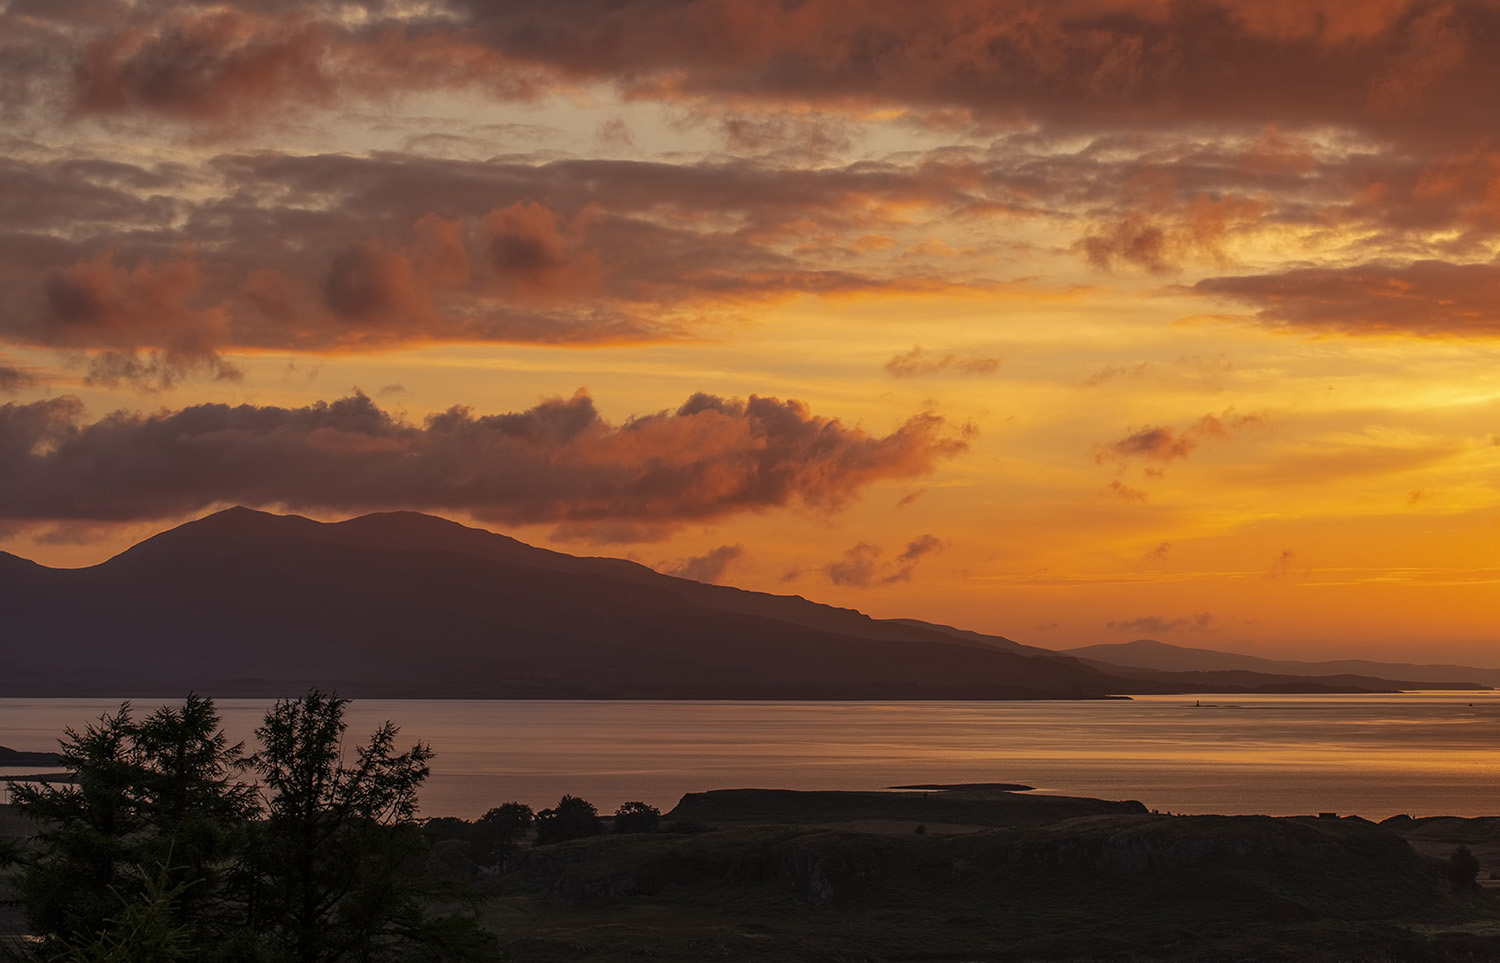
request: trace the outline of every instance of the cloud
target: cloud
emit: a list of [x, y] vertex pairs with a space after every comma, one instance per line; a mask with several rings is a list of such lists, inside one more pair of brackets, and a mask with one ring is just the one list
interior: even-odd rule
[[0, 356], [0, 393], [7, 394], [13, 394], [23, 388], [32, 386], [40, 383], [38, 376], [31, 370], [25, 367], [5, 362], [4, 356]]
[[[199, 167], [142, 166], [92, 159], [0, 163], [0, 342], [110, 358], [97, 363], [99, 378], [167, 382], [183, 376], [232, 377], [234, 365], [224, 356], [243, 351], [375, 351], [434, 342], [570, 344], [618, 344], [677, 339], [720, 313], [798, 296], [941, 290], [949, 283], [920, 272], [892, 275], [888, 265], [861, 264], [854, 240], [897, 223], [913, 208], [947, 209], [967, 201], [953, 172], [865, 164], [808, 171], [731, 159], [688, 163], [507, 159], [473, 163], [407, 155], [301, 157], [261, 153], [214, 156]], [[848, 238], [821, 254], [796, 247], [808, 235]], [[984, 361], [955, 357], [936, 361], [951, 371], [979, 371]]]
[[1139, 430], [1109, 445], [1106, 450], [1109, 455], [1122, 458], [1138, 457], [1169, 462], [1178, 458], [1184, 458], [1198, 446], [1197, 433], [1191, 429], [1181, 433], [1168, 426], [1158, 426]]
[[1132, 502], [1144, 502], [1148, 500], [1148, 496], [1146, 492], [1125, 483], [1118, 478], [1112, 480], [1105, 489], [1107, 493], [1123, 501]]
[[1111, 364], [1099, 369], [1082, 383], [1085, 387], [1093, 387], [1121, 380], [1137, 380], [1143, 378], [1151, 366], [1151, 362], [1140, 362], [1128, 365]]
[[1267, 578], [1273, 580], [1292, 580], [1305, 581], [1309, 576], [1312, 569], [1310, 564], [1306, 563], [1301, 554], [1291, 549], [1285, 549], [1272, 562], [1266, 574]]
[[1230, 236], [1260, 227], [1266, 205], [1259, 200], [1229, 196], [1213, 198], [1199, 192], [1186, 198], [1175, 197], [1156, 182], [1146, 211], [1127, 209], [1107, 215], [1113, 222], [1099, 226], [1098, 232], [1086, 235], [1077, 243], [1091, 265], [1106, 270], [1132, 266], [1157, 275], [1173, 270], [1189, 259], [1201, 256], [1220, 263], [1229, 260], [1222, 246]]
[[912, 541], [892, 560], [883, 560], [884, 551], [878, 547], [862, 541], [847, 549], [839, 560], [824, 567], [824, 574], [833, 584], [863, 588], [909, 581], [918, 562], [924, 556], [940, 551], [945, 545], [941, 540], [929, 533]]
[[0, 89], [14, 101], [37, 88], [61, 90], [62, 107], [77, 113], [161, 115], [204, 124], [423, 90], [467, 88], [497, 99], [522, 100], [582, 83], [606, 82], [627, 98], [793, 110], [808, 104], [859, 111], [883, 105], [953, 122], [1013, 123], [1043, 117], [1075, 129], [1223, 124], [1358, 125], [1410, 136], [1455, 130], [1487, 132], [1481, 92], [1495, 87], [1496, 66], [1475, 51], [1478, 38], [1492, 37], [1500, 14], [1482, 0], [1396, 0], [1352, 6], [1343, 0], [1287, 5], [1210, 1], [1183, 5], [1150, 0], [1062, 0], [1037, 6], [941, 0], [914, 7], [899, 0], [875, 0], [852, 7], [841, 0], [806, 0], [797, 4], [749, 5], [730, 0], [635, 0], [505, 4], [460, 0], [442, 4], [362, 4], [354, 17], [343, 6], [242, 0], [223, 4], [100, 1], [80, 15], [59, 4], [11, 4], [0, 30], [17, 56], [29, 48], [45, 82], [29, 86], [20, 72], [0, 73]]
[[914, 564], [917, 560], [926, 555], [940, 550], [944, 547], [944, 543], [932, 534], [926, 534], [910, 542], [896, 558], [898, 565]]
[[1426, 260], [1405, 264], [1370, 264], [1349, 268], [1304, 268], [1275, 274], [1210, 278], [1197, 282], [1191, 289], [1198, 294], [1240, 302], [1258, 308], [1256, 318], [1272, 326], [1331, 330], [1355, 334], [1403, 334], [1494, 337], [1500, 332], [1500, 266], [1492, 262], [1465, 264]]
[[1190, 632], [1212, 632], [1217, 630], [1216, 619], [1211, 613], [1205, 612], [1193, 616], [1168, 619], [1158, 616], [1144, 616], [1128, 620], [1107, 622], [1106, 627], [1109, 631], [1156, 634], [1166, 634], [1185, 631]]
[[704, 555], [680, 560], [661, 569], [665, 574], [706, 583], [717, 583], [728, 567], [744, 555], [744, 549], [741, 544], [719, 546]]
[[1098, 369], [1080, 384], [1084, 387], [1098, 387], [1115, 383], [1147, 380], [1196, 388], [1211, 392], [1221, 391], [1224, 379], [1234, 371], [1234, 364], [1224, 354], [1184, 356], [1168, 362], [1139, 362], [1131, 364], [1111, 364]]
[[1169, 426], [1155, 426], [1140, 428], [1096, 452], [1096, 461], [1102, 463], [1112, 460], [1141, 459], [1166, 463], [1186, 458], [1206, 441], [1228, 439], [1235, 432], [1247, 426], [1264, 424], [1268, 418], [1263, 414], [1240, 415], [1229, 409], [1220, 415], [1206, 414], [1188, 428], [1179, 430]]
[[582, 392], [515, 413], [481, 415], [457, 406], [413, 425], [383, 410], [362, 394], [300, 408], [207, 404], [149, 414], [120, 411], [89, 423], [79, 400], [66, 397], [0, 407], [0, 520], [115, 521], [177, 517], [226, 503], [312, 509], [365, 510], [400, 507], [470, 513], [482, 519], [511, 523], [671, 525], [795, 505], [826, 513], [841, 510], [871, 483], [922, 476], [966, 449], [965, 432], [932, 413], [917, 414], [881, 437], [812, 413], [802, 403], [753, 396], [744, 401], [697, 393], [676, 410], [640, 416], [615, 426], [600, 417], [590, 397]]
[[[1250, 305], [1267, 325], [1494, 336], [1492, 251], [1500, 234], [1500, 164], [1487, 92], [1500, 84], [1500, 58], [1488, 56], [1500, 9], [1485, 0], [1313, 0], [1309, 4], [1076, 0], [1039, 4], [818, 0], [758, 5], [732, 0], [561, 0], [550, 4], [197, 2], [94, 0], [86, 4], [18, 2], [0, 7], [0, 115], [93, 120], [105, 130], [187, 136], [197, 149], [156, 164], [27, 149], [0, 161], [0, 342], [85, 355], [95, 378], [163, 385], [184, 377], [233, 377], [236, 351], [376, 351], [425, 342], [615, 344], [678, 339], [744, 307], [794, 297], [938, 290], [983, 283], [1005, 264], [988, 241], [1017, 221], [1032, 222], [1099, 271], [1164, 274], [1210, 264], [1215, 275], [1190, 290]], [[336, 130], [351, 107], [390, 109], [404, 94], [454, 90], [501, 102], [596, 94], [603, 84], [628, 102], [661, 101], [677, 124], [705, 126], [740, 158], [621, 161], [479, 153], [458, 134], [415, 132], [403, 154], [225, 152], [199, 161], [218, 133], [263, 145], [291, 119]], [[870, 127], [948, 132], [950, 147], [842, 163]], [[991, 374], [998, 359], [912, 351], [887, 364], [896, 377]], [[1261, 240], [1341, 266], [1227, 277]], [[632, 133], [614, 116], [598, 129], [602, 147], [628, 150]], [[466, 162], [429, 155], [446, 149], [485, 159]]]
[[508, 61], [496, 51], [467, 41], [460, 26], [450, 17], [403, 14], [399, 4], [365, 5], [362, 17], [346, 17], [332, 4], [281, 4], [246, 0], [225, 4], [152, 0], [132, 4], [103, 1], [95, 5], [101, 29], [55, 32], [50, 38], [55, 60], [72, 63], [64, 101], [73, 113], [101, 115], [135, 114], [164, 116], [225, 132], [275, 114], [339, 105], [354, 100], [378, 100], [407, 91], [486, 87], [493, 97], [528, 101], [539, 91], [536, 70]]
[[1002, 362], [997, 358], [948, 353], [932, 355], [916, 344], [909, 352], [892, 356], [884, 366], [888, 374], [900, 378], [941, 375], [987, 375], [996, 371]]
[[1172, 543], [1163, 541], [1155, 546], [1144, 554], [1141, 559], [1142, 562], [1153, 565], [1158, 564], [1162, 564], [1166, 562], [1170, 553]]

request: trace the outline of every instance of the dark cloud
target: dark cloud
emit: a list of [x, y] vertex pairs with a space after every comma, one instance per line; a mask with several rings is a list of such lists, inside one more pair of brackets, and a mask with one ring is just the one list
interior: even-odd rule
[[[149, 363], [110, 358], [99, 364], [101, 377], [170, 379], [189, 374], [227, 375], [226, 352], [264, 350], [383, 350], [404, 344], [442, 341], [577, 344], [625, 343], [674, 339], [716, 311], [804, 294], [825, 295], [941, 288], [931, 277], [892, 277], [849, 268], [844, 252], [823, 259], [786, 250], [804, 231], [861, 233], [888, 224], [896, 207], [915, 204], [947, 209], [964, 196], [949, 176], [877, 164], [811, 172], [730, 160], [683, 165], [638, 162], [493, 160], [482, 164], [395, 155], [298, 157], [258, 154], [221, 156], [193, 173], [107, 162], [0, 164], [0, 342], [86, 353], [125, 352], [156, 359]], [[202, 196], [165, 200], [162, 191], [174, 185]]]
[[841, 559], [826, 566], [824, 572], [828, 579], [837, 585], [845, 585], [859, 587], [868, 587], [877, 581], [881, 550], [875, 546], [865, 542], [860, 542], [845, 551]]
[[1205, 612], [1193, 616], [1168, 619], [1157, 616], [1145, 616], [1129, 620], [1108, 622], [1105, 627], [1111, 631], [1136, 633], [1167, 634], [1181, 631], [1200, 632], [1211, 632], [1217, 630], [1216, 619], [1211, 613]]
[[1138, 457], [1169, 462], [1178, 458], [1185, 458], [1198, 446], [1200, 433], [1191, 429], [1181, 433], [1168, 426], [1158, 426], [1139, 430], [1108, 446], [1106, 452], [1110, 455], [1123, 458]]
[[39, 384], [39, 379], [35, 373], [27, 368], [6, 362], [3, 356], [0, 356], [0, 393], [12, 394], [23, 388]]
[[928, 533], [911, 542], [893, 560], [885, 560], [883, 549], [862, 541], [847, 549], [839, 560], [824, 567], [823, 573], [833, 584], [863, 588], [909, 581], [919, 559], [943, 549], [945, 543]]
[[681, 560], [661, 568], [665, 574], [707, 583], [714, 583], [718, 581], [729, 566], [744, 555], [743, 545], [721, 545], [702, 556], [696, 556]]
[[[96, 156], [0, 165], [0, 341], [86, 352], [134, 352], [155, 362], [101, 361], [98, 375], [155, 381], [230, 370], [221, 355], [243, 350], [373, 350], [439, 340], [580, 345], [679, 338], [715, 310], [799, 294], [832, 295], [979, 282], [960, 266], [916, 265], [894, 280], [861, 244], [917, 222], [1047, 217], [1078, 256], [1100, 270], [1168, 274], [1205, 262], [1230, 273], [1239, 239], [1290, 232], [1339, 245], [1339, 263], [1367, 266], [1207, 279], [1192, 290], [1251, 305], [1268, 324], [1342, 331], [1390, 330], [1495, 335], [1490, 255], [1500, 231], [1500, 165], [1488, 92], [1500, 84], [1500, 8], [1487, 0], [1310, 0], [1309, 4], [1090, 0], [1005, 4], [960, 0], [748, 4], [738, 0], [559, 0], [553, 3], [366, 4], [90, 0], [0, 7], [0, 112], [178, 121], [199, 135], [282, 122], [289, 111], [379, 103], [412, 91], [459, 88], [514, 101], [604, 82], [629, 99], [657, 99], [759, 161], [643, 162], [495, 158], [468, 164], [411, 155], [293, 157], [268, 153], [223, 156], [202, 168], [137, 166]], [[871, 110], [991, 145], [840, 166], [807, 161], [847, 149]], [[964, 374], [994, 359], [897, 358], [892, 374]], [[622, 150], [629, 134], [609, 121], [600, 134]], [[429, 149], [455, 134], [421, 132]]]
[[[1299, 6], [1214, 0], [1186, 5], [1147, 0], [1060, 0], [1044, 4], [941, 0], [914, 6], [901, 0], [875, 0], [852, 7], [842, 0], [807, 0], [794, 4], [747, 4], [734, 0], [563, 0], [546, 4], [458, 1], [441, 5], [363, 4], [358, 18], [334, 4], [148, 2], [95, 4], [87, 14], [12, 3], [4, 15], [5, 51], [19, 61], [29, 49], [73, 111], [154, 113], [211, 123], [234, 117], [416, 90], [467, 87], [512, 100], [578, 81], [612, 82], [625, 96], [676, 101], [864, 109], [875, 104], [907, 109], [917, 121], [942, 116], [946, 125], [1047, 121], [1077, 129], [1239, 124], [1361, 127], [1414, 139], [1442, 132], [1488, 133], [1492, 122], [1484, 92], [1495, 87], [1498, 67], [1482, 46], [1500, 27], [1500, 12], [1483, 0], [1402, 0], [1374, 5], [1322, 0]], [[12, 98], [25, 94], [24, 71], [12, 69]]]
[[910, 542], [905, 549], [898, 555], [896, 561], [898, 565], [914, 564], [917, 560], [926, 555], [940, 550], [944, 547], [944, 543], [932, 534], [926, 534]]
[[1308, 268], [1267, 275], [1211, 278], [1198, 282], [1192, 289], [1200, 294], [1237, 301], [1258, 308], [1257, 318], [1271, 325], [1359, 333], [1401, 333], [1440, 336], [1448, 335], [1492, 337], [1500, 333], [1500, 264], [1460, 264], [1426, 260], [1407, 264], [1373, 264], [1341, 269]]
[[908, 352], [892, 356], [884, 366], [886, 372], [895, 377], [939, 376], [944, 375], [987, 375], [997, 371], [1002, 362], [997, 358], [949, 353], [934, 355], [917, 345]]
[[935, 414], [916, 415], [883, 437], [811, 413], [800, 402], [754, 397], [745, 402], [698, 393], [675, 411], [637, 417], [617, 426], [603, 421], [587, 394], [552, 400], [522, 412], [481, 416], [458, 406], [415, 425], [393, 416], [362, 394], [296, 409], [206, 404], [148, 415], [120, 411], [91, 423], [73, 398], [0, 406], [0, 519], [114, 521], [176, 517], [222, 503], [350, 510], [402, 507], [465, 512], [502, 523], [637, 524], [662, 526], [796, 504], [822, 511], [837, 511], [873, 482], [919, 476], [966, 449], [962, 434]]

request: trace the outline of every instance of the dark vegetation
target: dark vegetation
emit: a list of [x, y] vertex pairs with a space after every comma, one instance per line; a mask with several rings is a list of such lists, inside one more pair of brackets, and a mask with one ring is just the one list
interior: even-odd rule
[[81, 731], [67, 731], [59, 761], [76, 779], [71, 785], [14, 784], [13, 808], [34, 825], [34, 835], [9, 853], [11, 879], [37, 943], [11, 950], [39, 960], [75, 963], [205, 961], [272, 963], [483, 958], [494, 940], [468, 915], [444, 906], [453, 900], [420, 871], [426, 848], [413, 814], [432, 751], [420, 744], [398, 753], [395, 727], [387, 723], [357, 747], [345, 744], [344, 701], [315, 691], [300, 699], [278, 702], [256, 732], [260, 750], [247, 756], [242, 745], [228, 745], [211, 701], [195, 697], [136, 721], [128, 705]]
[[[39, 942], [9, 951], [43, 961], [153, 961], [570, 960], [941, 961], [980, 960], [1363, 960], [1500, 961], [1500, 908], [1485, 887], [1493, 820], [1446, 821], [1160, 815], [1137, 803], [1023, 794], [982, 785], [901, 792], [719, 791], [686, 795], [668, 814], [635, 800], [603, 816], [586, 800], [568, 795], [546, 810], [505, 802], [473, 820], [415, 817], [416, 796], [431, 755], [421, 744], [399, 753], [389, 724], [341, 758], [343, 701], [314, 692], [268, 713], [253, 755], [224, 743], [210, 702], [198, 698], [135, 721], [126, 710], [64, 740], [63, 762], [78, 783], [18, 791], [17, 806], [0, 811], [0, 832], [15, 839], [0, 898], [19, 901]], [[1400, 833], [1435, 854], [1417, 852]]]

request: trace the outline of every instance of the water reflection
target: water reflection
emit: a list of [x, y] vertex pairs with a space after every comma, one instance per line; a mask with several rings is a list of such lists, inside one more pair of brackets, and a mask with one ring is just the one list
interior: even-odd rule
[[[1140, 800], [1152, 808], [1177, 812], [1357, 812], [1373, 818], [1404, 813], [1478, 815], [1500, 812], [1496, 777], [1500, 772], [1500, 693], [1308, 696], [1272, 695], [1185, 699], [1180, 696], [1142, 697], [1130, 701], [1013, 703], [638, 702], [362, 700], [350, 705], [350, 736], [361, 737], [388, 718], [402, 727], [404, 739], [429, 741], [439, 754], [423, 798], [425, 813], [473, 816], [507, 799], [551, 806], [564, 792], [587, 797], [605, 810], [634, 798], [668, 809], [684, 792], [733, 787], [872, 789], [910, 782], [1020, 782], [1054, 792]], [[79, 727], [117, 704], [101, 700], [27, 700], [0, 700], [0, 744], [20, 749], [51, 748], [65, 725]], [[249, 740], [268, 704], [259, 700], [219, 700], [231, 737]], [[136, 709], [147, 712], [157, 701], [139, 700]]]

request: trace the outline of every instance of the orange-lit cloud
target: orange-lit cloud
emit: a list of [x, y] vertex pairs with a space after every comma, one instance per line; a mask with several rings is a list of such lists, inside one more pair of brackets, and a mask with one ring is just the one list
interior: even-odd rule
[[[225, 353], [260, 350], [361, 351], [440, 341], [599, 345], [675, 339], [700, 316], [734, 305], [813, 295], [941, 289], [943, 281], [794, 255], [786, 245], [809, 232], [847, 232], [852, 239], [888, 222], [887, 206], [928, 205], [942, 211], [964, 200], [950, 177], [916, 169], [871, 171], [858, 166], [814, 172], [736, 162], [674, 164], [586, 161], [465, 163], [408, 157], [229, 155], [199, 173], [225, 192], [207, 199], [168, 199], [171, 177], [163, 170], [98, 161], [0, 164], [0, 205], [14, 210], [0, 225], [1, 341], [95, 354], [95, 377], [169, 381], [183, 374], [234, 375]], [[966, 371], [981, 363], [955, 358], [950, 366]]]
[[0, 406], [0, 454], [6, 467], [0, 518], [113, 521], [173, 517], [222, 503], [356, 510], [398, 506], [469, 512], [481, 518], [510, 522], [633, 522], [662, 525], [797, 504], [823, 511], [837, 511], [873, 482], [918, 476], [966, 449], [962, 434], [937, 415], [920, 414], [881, 437], [811, 413], [799, 402], [753, 397], [743, 402], [698, 393], [675, 411], [639, 417], [617, 426], [603, 421], [586, 393], [513, 413], [481, 416], [458, 406], [414, 426], [380, 409], [364, 394], [301, 408], [203, 405], [149, 415], [120, 412], [91, 423], [84, 420], [81, 403], [70, 398]]

